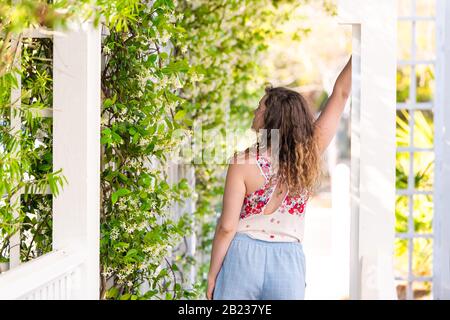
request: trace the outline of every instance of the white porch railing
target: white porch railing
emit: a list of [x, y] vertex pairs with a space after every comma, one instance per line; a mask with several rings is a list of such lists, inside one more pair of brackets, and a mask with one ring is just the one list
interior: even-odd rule
[[[13, 263], [10, 270], [0, 275], [0, 299], [99, 299], [99, 265], [100, 161], [100, 112], [101, 36], [100, 29], [95, 27], [89, 22], [71, 24], [70, 30], [53, 34], [53, 109], [51, 113], [53, 120], [53, 171], [61, 169], [68, 182], [57, 197], [53, 197], [53, 251], [34, 260], [20, 264], [20, 250], [11, 253]], [[28, 36], [41, 35], [35, 32]]]
[[58, 250], [44, 255], [32, 261], [22, 264], [10, 271], [5, 273], [0, 276], [0, 300], [23, 299], [35, 300], [44, 299], [72, 299], [83, 298], [80, 294], [80, 286], [79, 275], [82, 270], [85, 259], [82, 254], [62, 250]]

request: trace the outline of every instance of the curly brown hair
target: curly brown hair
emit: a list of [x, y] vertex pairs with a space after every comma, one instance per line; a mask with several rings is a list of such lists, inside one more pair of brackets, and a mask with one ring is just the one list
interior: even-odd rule
[[[314, 136], [314, 125], [315, 121], [314, 116], [306, 100], [299, 92], [283, 87], [274, 87], [269, 84], [265, 89], [265, 100], [264, 127], [267, 133], [267, 139], [264, 139], [265, 143], [264, 147], [271, 147], [271, 143], [272, 129], [278, 129], [278, 151], [277, 176], [281, 182], [286, 183], [289, 189], [289, 195], [293, 196], [301, 194], [305, 191], [309, 194], [316, 192], [320, 184], [322, 173], [322, 169], [321, 156], [317, 142]], [[258, 141], [257, 152], [259, 152], [260, 144]]]

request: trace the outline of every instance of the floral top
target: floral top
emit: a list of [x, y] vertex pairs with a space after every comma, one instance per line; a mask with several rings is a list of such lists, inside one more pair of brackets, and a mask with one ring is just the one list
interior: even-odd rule
[[241, 209], [237, 232], [245, 233], [254, 238], [271, 241], [278, 241], [289, 242], [294, 241], [303, 242], [305, 207], [310, 195], [307, 190], [298, 196], [288, 196], [287, 192], [279, 207], [273, 213], [267, 214], [263, 214], [265, 208], [269, 202], [277, 186], [277, 180], [272, 168], [269, 157], [257, 154], [257, 164], [261, 172], [265, 179], [265, 182], [262, 187], [251, 193], [245, 195], [244, 201]]

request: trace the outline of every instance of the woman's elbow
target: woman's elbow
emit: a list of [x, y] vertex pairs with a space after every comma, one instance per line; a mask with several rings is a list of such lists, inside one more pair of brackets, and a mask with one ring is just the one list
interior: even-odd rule
[[232, 234], [236, 232], [237, 231], [237, 227], [236, 226], [232, 226], [227, 224], [219, 224], [219, 226], [218, 231], [223, 234]]
[[340, 93], [340, 94], [342, 98], [342, 99], [346, 101], [350, 97], [351, 93], [351, 91], [349, 90], [342, 90]]

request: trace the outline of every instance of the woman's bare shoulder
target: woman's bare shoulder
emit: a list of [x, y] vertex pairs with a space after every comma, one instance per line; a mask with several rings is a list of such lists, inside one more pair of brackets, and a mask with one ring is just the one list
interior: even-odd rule
[[239, 165], [243, 165], [239, 167], [245, 167], [249, 165], [257, 163], [256, 162], [256, 157], [254, 153], [252, 152], [250, 148], [240, 151], [236, 151], [228, 160], [228, 164], [231, 165], [235, 165], [233, 164]]

